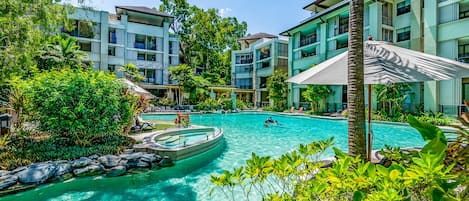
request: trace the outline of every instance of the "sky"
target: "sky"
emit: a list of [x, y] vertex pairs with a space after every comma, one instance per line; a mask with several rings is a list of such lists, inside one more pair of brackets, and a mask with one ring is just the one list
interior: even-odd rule
[[[192, 5], [196, 5], [197, 7], [206, 9], [211, 8], [215, 8], [219, 10], [219, 14], [223, 16], [235, 17], [241, 21], [246, 21], [248, 25], [248, 33], [254, 34], [260, 32], [270, 33], [276, 35], [298, 24], [302, 20], [310, 15], [308, 12], [302, 9], [304, 6], [311, 2], [311, 0], [187, 0]], [[145, 6], [150, 8], [160, 6], [160, 0], [88, 0], [87, 5], [99, 10], [104, 10], [115, 14], [115, 6], [118, 5]], [[72, 3], [74, 3], [78, 0], [73, 0]]]

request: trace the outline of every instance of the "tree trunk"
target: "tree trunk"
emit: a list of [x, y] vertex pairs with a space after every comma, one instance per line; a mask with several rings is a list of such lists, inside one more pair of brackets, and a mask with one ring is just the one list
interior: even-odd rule
[[363, 22], [364, 0], [351, 0], [350, 3], [349, 30], [349, 37], [348, 46], [349, 50], [348, 57], [348, 109], [349, 113], [348, 118], [348, 138], [349, 142], [348, 149], [350, 155], [355, 156], [359, 155], [364, 160], [366, 160], [366, 144], [365, 111], [364, 88], [364, 64], [363, 41]]

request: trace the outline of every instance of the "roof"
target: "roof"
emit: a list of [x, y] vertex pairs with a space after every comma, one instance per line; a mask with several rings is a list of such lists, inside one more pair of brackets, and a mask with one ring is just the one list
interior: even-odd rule
[[158, 16], [174, 18], [175, 17], [167, 13], [158, 11], [147, 7], [139, 6], [116, 6], [116, 9], [122, 9], [136, 12]]
[[238, 39], [241, 40], [255, 40], [265, 38], [276, 38], [279, 36], [274, 35], [261, 32], [259, 33], [258, 33], [248, 36]]
[[[318, 1], [318, 0], [313, 0], [312, 2], [302, 8], [305, 9], [317, 3], [318, 3]], [[319, 1], [320, 2], [324, 0], [319, 0]]]
[[344, 0], [344, 1], [326, 9], [304, 20], [300, 22], [301, 23], [287, 30], [280, 33], [280, 35], [284, 36], [288, 36], [290, 31], [291, 31], [308, 23], [323, 16], [336, 10], [349, 5], [350, 0]]

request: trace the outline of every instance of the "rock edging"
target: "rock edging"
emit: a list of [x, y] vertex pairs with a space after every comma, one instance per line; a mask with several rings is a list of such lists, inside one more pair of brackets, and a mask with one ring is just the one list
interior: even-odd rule
[[[167, 156], [160, 156], [155, 154], [144, 152], [135, 152], [132, 150], [126, 150], [125, 154], [117, 155], [110, 155], [82, 157], [78, 159], [69, 161], [63, 160], [34, 163], [24, 167], [20, 167], [10, 171], [0, 170], [0, 196], [16, 193], [33, 188], [41, 184], [68, 180], [74, 177], [81, 177], [103, 175], [110, 177], [115, 177], [124, 175], [128, 173], [147, 171], [156, 168], [168, 167], [174, 165], [173, 161]], [[132, 171], [132, 169], [137, 169], [140, 171]]]

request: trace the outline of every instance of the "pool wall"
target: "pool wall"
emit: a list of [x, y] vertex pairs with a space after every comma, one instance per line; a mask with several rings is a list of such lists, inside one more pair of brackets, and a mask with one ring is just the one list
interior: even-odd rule
[[[223, 130], [211, 127], [205, 128], [192, 128], [173, 130], [164, 132], [150, 137], [144, 140], [144, 144], [140, 145], [134, 147], [135, 150], [158, 154], [162, 156], [168, 156], [171, 160], [176, 161], [185, 159], [198, 154], [202, 153], [211, 149], [218, 145], [223, 139]], [[200, 132], [214, 132], [214, 134], [209, 136], [207, 140], [202, 141], [184, 146], [174, 147], [169, 147], [158, 144], [156, 141], [159, 138], [172, 135], [177, 135], [194, 133], [198, 133]]]

